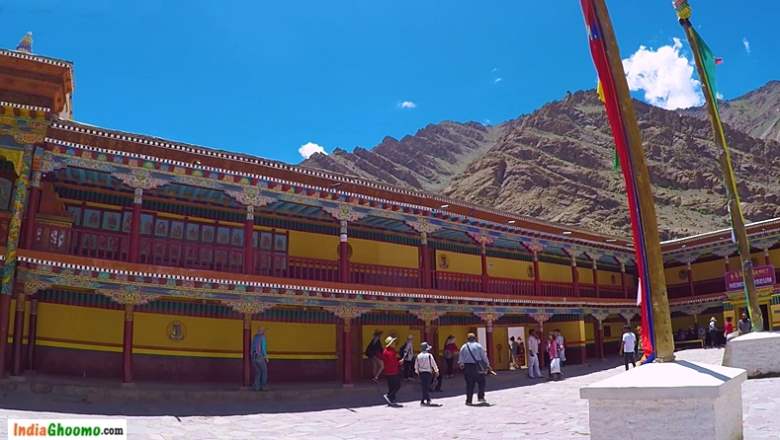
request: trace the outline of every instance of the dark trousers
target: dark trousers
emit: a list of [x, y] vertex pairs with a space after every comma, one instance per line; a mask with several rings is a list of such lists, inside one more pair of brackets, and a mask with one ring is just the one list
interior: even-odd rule
[[388, 390], [387, 396], [391, 402], [395, 403], [397, 399], [396, 395], [401, 386], [401, 379], [400, 375], [396, 374], [394, 375], [386, 376], [387, 380]]
[[421, 402], [430, 402], [430, 393], [431, 385], [433, 377], [432, 373], [428, 372], [419, 372], [420, 379], [422, 395]]
[[473, 363], [466, 363], [464, 366], [464, 376], [466, 383], [466, 403], [472, 403], [475, 385], [478, 385], [478, 400], [483, 400], [485, 397], [485, 385], [486, 387], [485, 375], [479, 373], [477, 365]]
[[453, 375], [453, 370], [454, 358], [448, 358], [450, 359], [445, 358], [445, 362], [447, 367], [447, 374], [451, 376]]
[[404, 379], [406, 379], [413, 378], [414, 374], [414, 361], [410, 361], [404, 360], [403, 363], [403, 375]]
[[624, 352], [623, 355], [625, 367], [626, 370], [629, 370], [629, 366], [628, 368], [629, 363], [634, 367], [636, 367], [635, 360], [635, 353], [633, 352]]

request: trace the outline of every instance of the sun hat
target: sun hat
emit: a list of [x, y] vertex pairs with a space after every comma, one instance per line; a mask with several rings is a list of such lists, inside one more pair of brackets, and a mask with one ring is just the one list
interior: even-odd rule
[[467, 339], [470, 340], [476, 339], [476, 335], [473, 333], [468, 333], [467, 335]]
[[421, 345], [421, 351], [426, 352], [430, 350], [431, 348], [431, 346], [426, 342], [422, 342]]
[[389, 337], [385, 338], [385, 347], [387, 347], [393, 344], [397, 339], [398, 338], [391, 336], [387, 336]]

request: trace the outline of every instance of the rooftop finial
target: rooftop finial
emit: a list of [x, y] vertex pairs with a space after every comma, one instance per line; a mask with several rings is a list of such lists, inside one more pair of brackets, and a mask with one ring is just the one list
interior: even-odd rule
[[32, 54], [32, 32], [27, 32], [20, 41], [16, 47], [16, 51]]

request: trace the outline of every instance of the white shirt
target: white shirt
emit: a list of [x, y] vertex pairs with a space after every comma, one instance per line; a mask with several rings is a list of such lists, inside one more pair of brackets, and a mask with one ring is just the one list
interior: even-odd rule
[[439, 370], [435, 360], [434, 361], [433, 355], [427, 352], [422, 352], [416, 356], [415, 361], [415, 372], [418, 374], [422, 372], [427, 372], [431, 373], [436, 372], [437, 374]]
[[634, 333], [629, 331], [623, 334], [622, 338], [623, 346], [623, 352], [627, 352], [632, 353], [635, 351], [636, 337]]
[[539, 347], [539, 340], [533, 335], [528, 337], [528, 349], [529, 353], [536, 354], [538, 353]]

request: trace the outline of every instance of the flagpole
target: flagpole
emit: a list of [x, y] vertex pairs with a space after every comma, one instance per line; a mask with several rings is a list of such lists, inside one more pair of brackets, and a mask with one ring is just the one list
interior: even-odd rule
[[742, 270], [746, 300], [752, 324], [752, 331], [764, 331], [762, 313], [758, 301], [753, 272], [753, 266], [750, 251], [750, 246], [740, 202], [728, 146], [717, 106], [717, 102], [709, 76], [706, 72], [698, 39], [690, 21], [691, 9], [686, 0], [677, 0], [674, 4], [680, 23], [685, 31], [689, 43], [691, 47], [704, 93], [706, 104], [710, 118], [716, 143], [723, 149], [719, 161], [724, 177], [733, 232], [736, 239]]
[[643, 227], [643, 243], [646, 252], [647, 276], [650, 288], [650, 295], [653, 314], [653, 325], [655, 340], [656, 359], [661, 362], [674, 362], [674, 346], [669, 305], [655, 209], [649, 173], [646, 163], [639, 130], [616, 39], [604, 0], [593, 0], [592, 4], [600, 23], [606, 49], [609, 66], [615, 86], [620, 112], [623, 116], [630, 158], [630, 165], [636, 178], [637, 201], [640, 211], [640, 220]]

